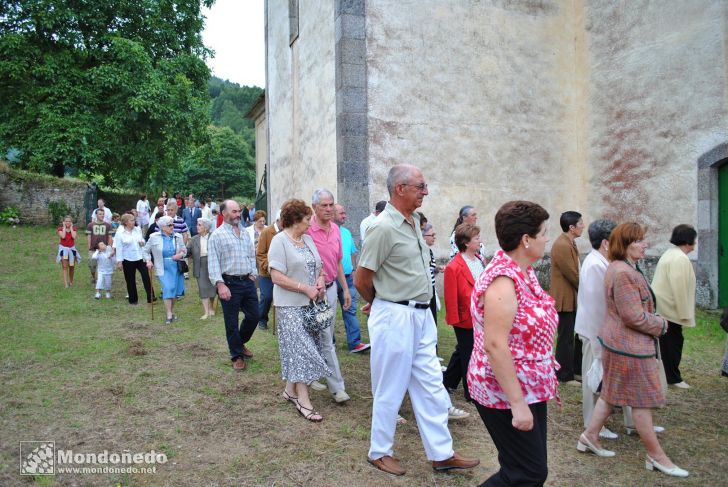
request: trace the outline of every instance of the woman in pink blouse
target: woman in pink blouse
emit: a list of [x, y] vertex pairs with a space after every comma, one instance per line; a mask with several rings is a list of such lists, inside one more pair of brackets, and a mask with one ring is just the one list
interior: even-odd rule
[[548, 240], [545, 222], [550, 216], [540, 205], [526, 201], [511, 201], [501, 206], [495, 217], [495, 230], [501, 248], [475, 282], [471, 302], [474, 344], [467, 377], [470, 394], [499, 454], [500, 469], [480, 486], [541, 486], [547, 478], [547, 401], [557, 395], [556, 363], [553, 357], [553, 339], [558, 322], [554, 301], [541, 287], [531, 266], [542, 257]]

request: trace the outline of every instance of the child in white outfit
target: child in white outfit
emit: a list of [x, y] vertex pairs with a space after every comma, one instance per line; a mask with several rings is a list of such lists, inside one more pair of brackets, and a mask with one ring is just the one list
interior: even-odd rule
[[91, 258], [97, 261], [97, 277], [95, 298], [100, 299], [102, 289], [106, 291], [105, 295], [107, 299], [111, 299], [112, 276], [115, 266], [115, 259], [112, 247], [108, 246], [104, 242], [99, 242], [95, 251]]

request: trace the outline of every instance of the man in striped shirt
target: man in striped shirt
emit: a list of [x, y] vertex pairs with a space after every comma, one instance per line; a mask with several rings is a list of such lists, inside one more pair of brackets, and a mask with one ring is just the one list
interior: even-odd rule
[[[208, 271], [211, 283], [215, 286], [222, 306], [228, 344], [234, 370], [244, 370], [246, 366], [244, 359], [254, 356], [245, 345], [251, 338], [257, 326], [259, 317], [257, 293], [255, 283], [257, 276], [255, 250], [253, 242], [241, 222], [241, 208], [235, 200], [227, 200], [222, 204], [223, 224], [210, 235], [208, 242]], [[242, 322], [237, 322], [241, 309], [245, 316]]]

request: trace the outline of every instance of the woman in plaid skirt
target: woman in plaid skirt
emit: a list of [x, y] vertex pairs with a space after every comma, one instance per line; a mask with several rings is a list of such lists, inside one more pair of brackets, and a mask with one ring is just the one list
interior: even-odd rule
[[595, 406], [589, 425], [579, 438], [577, 449], [583, 452], [589, 451], [601, 457], [613, 457], [615, 452], [600, 448], [599, 433], [615, 405], [632, 407], [635, 426], [647, 451], [645, 466], [649, 470], [657, 470], [671, 476], [688, 477], [688, 472], [676, 466], [664, 452], [654, 431], [651, 409], [665, 405], [665, 392], [660, 381], [658, 354], [658, 337], [664, 335], [667, 329], [667, 322], [655, 313], [655, 297], [647, 281], [636, 263], [645, 256], [644, 230], [638, 223], [630, 222], [617, 226], [610, 237], [608, 250], [611, 263], [606, 271], [605, 282], [607, 301], [607, 312], [601, 335], [598, 339], [603, 347], [603, 377], [601, 394]]

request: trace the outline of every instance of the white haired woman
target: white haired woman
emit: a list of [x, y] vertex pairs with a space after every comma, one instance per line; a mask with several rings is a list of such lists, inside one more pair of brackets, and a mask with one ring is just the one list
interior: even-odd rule
[[157, 221], [160, 231], [152, 234], [143, 249], [147, 268], [154, 268], [161, 285], [166, 314], [166, 324], [170, 324], [177, 319], [173, 312], [175, 299], [184, 287], [184, 279], [178, 267], [178, 262], [184, 259], [187, 252], [182, 236], [174, 232], [174, 220], [166, 215]]
[[197, 279], [199, 295], [204, 309], [204, 314], [200, 319], [205, 320], [214, 315], [213, 303], [216, 295], [216, 288], [212, 285], [209, 277], [207, 259], [207, 248], [208, 240], [212, 227], [212, 220], [201, 218], [197, 222], [197, 234], [188, 241], [187, 248], [187, 257], [191, 258], [193, 263], [193, 275]]

